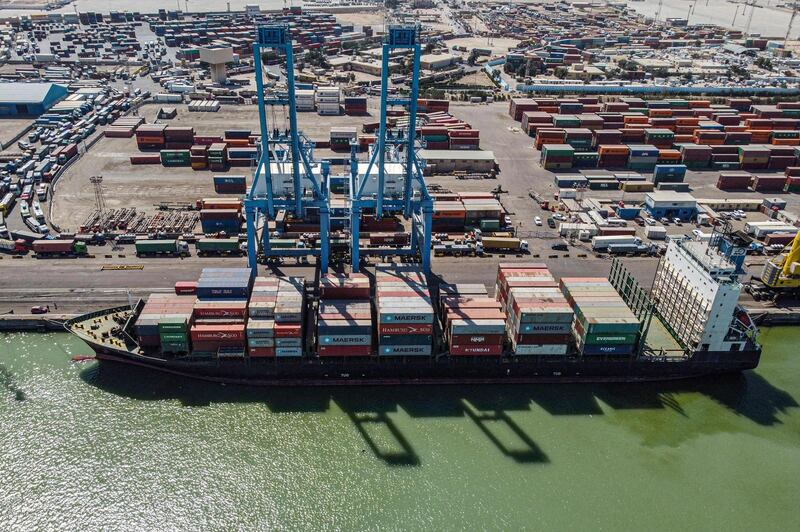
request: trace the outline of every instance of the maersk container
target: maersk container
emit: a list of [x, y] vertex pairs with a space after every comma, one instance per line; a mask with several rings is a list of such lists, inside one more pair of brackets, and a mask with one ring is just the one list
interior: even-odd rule
[[275, 355], [278, 357], [298, 357], [302, 356], [302, 347], [275, 347]]
[[383, 356], [430, 356], [432, 353], [432, 345], [382, 345], [379, 349], [379, 354]]
[[[372, 338], [372, 334], [364, 335], [338, 334], [319, 335], [319, 345], [371, 345]], [[346, 331], [348, 329], [342, 328]]]

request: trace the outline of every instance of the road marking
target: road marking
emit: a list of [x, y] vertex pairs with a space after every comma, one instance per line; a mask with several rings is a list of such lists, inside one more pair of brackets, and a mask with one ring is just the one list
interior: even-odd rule
[[112, 270], [110, 271], [123, 270], [143, 270], [144, 266], [145, 265], [138, 264], [134, 265], [104, 265], [101, 267], [101, 271]]

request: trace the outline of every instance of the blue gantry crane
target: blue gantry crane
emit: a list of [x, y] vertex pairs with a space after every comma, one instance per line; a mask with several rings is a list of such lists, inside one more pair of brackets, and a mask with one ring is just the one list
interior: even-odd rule
[[[330, 165], [328, 161], [315, 162], [312, 142], [298, 130], [295, 100], [295, 88], [291, 37], [287, 27], [280, 25], [266, 25], [257, 27], [257, 40], [254, 46], [254, 58], [260, 130], [260, 152], [251, 187], [244, 204], [247, 227], [249, 265], [256, 268], [258, 255], [257, 227], [262, 223], [261, 252], [265, 257], [318, 256], [322, 273], [327, 272], [330, 252], [331, 197], [330, 192]], [[418, 144], [416, 140], [417, 105], [419, 89], [419, 67], [421, 51], [417, 27], [395, 26], [389, 28], [383, 48], [379, 131], [368, 161], [359, 163], [352, 148], [347, 205], [349, 211], [352, 271], [358, 271], [362, 255], [390, 256], [394, 255], [419, 256], [425, 272], [430, 270], [431, 227], [433, 204], [423, 177], [422, 166], [417, 157]], [[273, 249], [270, 245], [269, 222], [281, 208], [304, 220], [309, 210], [318, 213], [320, 226], [319, 248], [287, 248]], [[378, 219], [387, 214], [401, 213], [411, 224], [409, 247], [398, 249], [360, 249], [360, 221], [363, 212], [372, 212]], [[389, 58], [392, 51], [398, 49], [410, 50], [412, 58], [411, 90], [407, 97], [389, 96]], [[265, 50], [275, 50], [285, 59], [287, 93], [265, 96], [261, 55]], [[408, 127], [390, 130], [387, 126], [387, 110], [389, 106], [404, 106], [408, 113]], [[267, 108], [288, 107], [288, 129], [281, 129], [274, 119], [268, 124]]]
[[[351, 159], [350, 203], [351, 259], [352, 271], [358, 272], [361, 254], [382, 255], [419, 255], [422, 267], [426, 272], [430, 270], [430, 250], [431, 246], [433, 202], [423, 177], [422, 166], [417, 158], [416, 122], [421, 48], [419, 41], [418, 26], [390, 26], [382, 50], [380, 121], [378, 135], [365, 170], [361, 170], [362, 165], [355, 160], [354, 149]], [[359, 249], [361, 214], [365, 211], [373, 211], [378, 219], [386, 213], [402, 213], [405, 218], [411, 221], [410, 247], [401, 249]], [[393, 50], [411, 50], [412, 73], [410, 94], [403, 97], [389, 95], [389, 59]], [[408, 127], [390, 130], [387, 125], [387, 107], [396, 105], [405, 106], [408, 114]], [[391, 187], [387, 181], [387, 171], [390, 167], [399, 169], [388, 173], [392, 179]]]
[[[329, 256], [329, 199], [328, 185], [330, 165], [327, 161], [315, 162], [313, 154], [313, 143], [299, 131], [297, 124], [292, 44], [289, 29], [284, 25], [262, 25], [257, 28], [257, 39], [253, 49], [260, 130], [260, 152], [251, 187], [244, 204], [247, 227], [249, 267], [256, 268], [258, 255], [257, 232], [259, 222], [263, 223], [261, 243], [261, 252], [265, 257], [318, 256], [322, 271], [327, 272]], [[319, 213], [320, 224], [319, 248], [307, 248], [273, 249], [270, 244], [269, 220], [274, 220], [278, 209], [293, 213], [298, 219], [304, 219], [309, 208]], [[269, 97], [265, 96], [262, 59], [262, 51], [274, 50], [285, 60], [287, 93], [283, 94], [272, 92]], [[288, 110], [288, 127], [283, 130], [274, 118], [270, 124], [267, 119], [267, 107], [273, 110], [278, 106]]]

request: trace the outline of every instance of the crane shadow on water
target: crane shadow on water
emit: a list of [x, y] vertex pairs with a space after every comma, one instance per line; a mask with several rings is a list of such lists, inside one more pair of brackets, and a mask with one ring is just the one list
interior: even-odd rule
[[[109, 393], [142, 401], [175, 400], [188, 407], [202, 407], [219, 403], [244, 403], [263, 404], [273, 413], [325, 413], [335, 406], [344, 412], [376, 458], [391, 466], [418, 466], [423, 461], [392, 415], [401, 411], [413, 419], [462, 418], [471, 422], [502, 455], [522, 464], [546, 464], [551, 460], [531, 434], [531, 430], [520, 425], [513, 414], [539, 409], [552, 416], [603, 416], [609, 408], [615, 411], [645, 410], [670, 412], [683, 418], [691, 417], [682, 406], [682, 394], [701, 394], [711, 399], [725, 409], [764, 427], [780, 425], [782, 415], [800, 405], [790, 394], [774, 386], [756, 372], [689, 380], [627, 384], [577, 384], [384, 386], [260, 387], [218, 384], [161, 373], [148, 369], [104, 362], [102, 367], [96, 364], [81, 370], [81, 378], [89, 384]], [[680, 436], [681, 440], [695, 437], [702, 429], [703, 423], [695, 423]], [[654, 440], [653, 445], [677, 443], [673, 440]]]

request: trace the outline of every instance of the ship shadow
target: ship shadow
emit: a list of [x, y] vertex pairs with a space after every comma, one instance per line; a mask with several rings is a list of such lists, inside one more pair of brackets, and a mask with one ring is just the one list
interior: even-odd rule
[[219, 403], [261, 403], [274, 413], [325, 413], [335, 405], [343, 411], [376, 458], [391, 466], [418, 466], [422, 461], [411, 443], [389, 414], [402, 410], [412, 418], [465, 418], [470, 420], [503, 455], [519, 463], [549, 464], [549, 458], [532, 436], [516, 423], [509, 413], [529, 411], [535, 406], [554, 416], [591, 416], [604, 414], [600, 401], [613, 410], [670, 410], [689, 418], [677, 399], [680, 394], [693, 393], [705, 395], [725, 408], [762, 426], [781, 424], [780, 416], [800, 405], [791, 394], [776, 387], [756, 372], [672, 381], [622, 384], [554, 384], [382, 386], [354, 387], [261, 387], [238, 385], [226, 385], [163, 373], [147, 368], [104, 362], [102, 367], [94, 364], [82, 370], [79, 375], [86, 383], [112, 394], [143, 401], [174, 400], [187, 407], [201, 407]]

